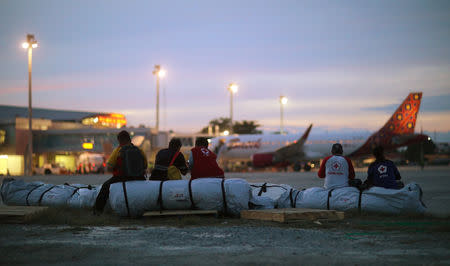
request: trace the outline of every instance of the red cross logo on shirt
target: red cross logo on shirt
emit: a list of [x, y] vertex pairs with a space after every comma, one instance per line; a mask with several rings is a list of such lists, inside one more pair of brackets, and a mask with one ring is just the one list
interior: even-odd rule
[[332, 168], [335, 170], [337, 170], [341, 168], [341, 165], [337, 162], [335, 162], [332, 164]]
[[387, 167], [383, 165], [380, 165], [378, 168], [378, 172], [381, 174], [383, 174], [387, 172]]
[[209, 150], [205, 148], [201, 148], [201, 150], [204, 156], [208, 157], [210, 154]]

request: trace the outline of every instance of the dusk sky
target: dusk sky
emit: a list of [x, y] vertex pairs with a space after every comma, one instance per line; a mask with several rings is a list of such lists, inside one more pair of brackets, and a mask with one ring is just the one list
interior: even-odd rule
[[239, 84], [239, 90], [234, 99], [234, 120], [256, 120], [266, 132], [278, 130], [280, 114], [279, 95], [285, 95], [290, 99], [285, 107], [285, 123], [291, 132], [302, 130], [313, 122], [316, 130], [376, 130], [382, 126], [409, 92], [423, 91], [423, 99], [416, 130], [450, 132], [450, 1], [210, 1], [41, 1], [1, 0], [0, 5], [0, 105], [27, 106], [27, 52], [20, 46], [28, 33], [34, 34], [41, 46], [33, 51], [33, 107], [88, 111], [125, 113], [130, 125], [155, 126], [155, 78], [152, 74], [153, 66], [158, 63], [168, 72], [161, 85], [161, 128], [184, 132], [197, 132], [213, 118], [229, 116], [229, 94], [226, 86], [232, 82]]

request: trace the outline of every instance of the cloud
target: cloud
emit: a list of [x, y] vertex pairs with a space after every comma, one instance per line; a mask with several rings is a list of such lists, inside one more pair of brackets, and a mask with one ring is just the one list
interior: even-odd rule
[[[450, 94], [444, 94], [446, 95], [432, 96], [428, 96], [424, 95], [421, 102], [420, 112], [435, 112], [437, 113], [442, 112], [446, 112], [450, 111]], [[388, 104], [390, 105], [385, 105], [373, 107], [370, 107], [364, 108], [365, 110], [380, 111], [384, 111], [389, 112], [387, 111], [395, 110], [398, 106], [398, 104]]]

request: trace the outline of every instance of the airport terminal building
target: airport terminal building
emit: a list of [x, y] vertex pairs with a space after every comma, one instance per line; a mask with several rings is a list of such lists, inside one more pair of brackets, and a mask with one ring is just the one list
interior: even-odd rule
[[[100, 154], [106, 159], [118, 144], [116, 137], [118, 132], [125, 129], [131, 134], [133, 143], [143, 149], [148, 158], [152, 158], [152, 151], [167, 146], [169, 136], [167, 132], [155, 132], [150, 128], [126, 128], [127, 122], [124, 114], [112, 113], [99, 113], [33, 108], [32, 123], [33, 167], [35, 172], [45, 165], [62, 166], [67, 172], [72, 173], [80, 169], [79, 157], [83, 154]], [[22, 107], [0, 105], [0, 175], [23, 175], [29, 135], [28, 118], [28, 108]]]
[[[195, 142], [195, 138], [199, 136], [212, 137], [204, 134], [184, 134], [165, 131], [157, 132], [154, 128], [144, 127], [127, 127], [127, 120], [123, 114], [115, 113], [104, 113], [33, 108], [32, 121], [33, 173], [42, 174], [58, 171], [64, 168], [64, 174], [77, 172], [82, 173], [96, 172], [102, 169], [98, 164], [104, 164], [114, 148], [118, 146], [117, 135], [121, 130], [126, 130], [130, 133], [133, 144], [141, 148], [146, 153], [150, 166], [154, 161], [157, 151], [168, 146], [169, 140], [173, 137], [180, 138], [183, 145], [182, 151], [186, 155]], [[0, 105], [0, 175], [23, 175], [27, 150], [29, 132], [28, 121], [28, 107]], [[97, 158], [103, 158], [100, 162]]]

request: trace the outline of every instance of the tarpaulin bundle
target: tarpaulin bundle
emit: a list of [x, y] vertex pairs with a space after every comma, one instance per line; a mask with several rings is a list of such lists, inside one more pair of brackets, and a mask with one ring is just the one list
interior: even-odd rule
[[3, 201], [7, 205], [30, 206], [65, 206], [79, 208], [93, 207], [100, 187], [96, 186], [77, 184], [68, 185], [70, 184], [58, 185], [46, 184], [42, 182], [26, 182], [22, 180], [5, 179], [2, 184], [0, 193]]
[[284, 204], [285, 199], [289, 197], [290, 192], [294, 190], [291, 186], [283, 184], [259, 183], [249, 183], [252, 191], [252, 198], [250, 199], [250, 203], [253, 209], [264, 209], [283, 208], [279, 204], [280, 202]]
[[121, 216], [140, 216], [146, 211], [195, 209], [202, 210], [217, 210], [223, 213], [235, 216], [239, 215], [241, 210], [248, 209], [248, 203], [251, 197], [249, 184], [245, 180], [237, 179], [202, 178], [190, 181], [186, 180], [156, 181], [130, 181], [123, 183], [115, 183], [111, 185], [110, 190], [109, 202], [112, 209]]
[[[326, 189], [322, 187], [315, 187], [302, 190], [281, 190], [276, 187], [270, 187], [274, 184], [267, 184], [267, 193], [262, 193], [260, 197], [268, 197], [272, 199], [279, 208], [302, 208], [325, 209], [346, 211], [353, 210], [388, 213], [425, 213], [426, 207], [422, 201], [422, 189], [417, 183], [411, 183], [400, 189], [389, 189], [378, 187], [373, 187], [367, 190], [361, 191], [354, 187], [347, 187], [331, 189]], [[252, 193], [252, 201], [259, 201], [256, 195], [259, 188], [255, 187], [251, 183]]]
[[[202, 210], [217, 210], [225, 214], [238, 216], [241, 210], [250, 208], [255, 209], [294, 208], [308, 208], [338, 210], [346, 211], [351, 210], [391, 213], [425, 213], [426, 207], [422, 201], [422, 190], [418, 184], [411, 183], [398, 190], [373, 187], [367, 190], [361, 191], [353, 187], [327, 189], [320, 187], [299, 190], [283, 184], [257, 183], [250, 184], [242, 179], [201, 178], [191, 181], [185, 180], [163, 181], [132, 181], [113, 183], [110, 188], [109, 205], [113, 211], [122, 216], [139, 217], [146, 211], [195, 209]], [[51, 185], [40, 182], [26, 182], [22, 180], [4, 179], [0, 192], [3, 202], [8, 205], [35, 206], [65, 206], [77, 208], [93, 207], [101, 186], [94, 186], [78, 184]]]
[[[146, 211], [163, 210], [184, 210], [188, 209], [209, 210], [216, 210], [229, 215], [238, 216], [241, 210], [248, 209], [248, 205], [251, 195], [251, 190], [249, 185], [245, 180], [239, 179], [200, 178], [192, 181], [186, 180], [162, 181], [131, 181], [115, 183], [110, 186], [109, 204], [112, 210], [122, 216], [139, 217]], [[38, 182], [26, 182], [19, 180], [5, 179], [1, 188], [1, 194], [3, 202], [8, 205], [35, 206], [65, 206], [77, 208], [93, 207], [101, 186], [72, 185], [55, 185]]]

